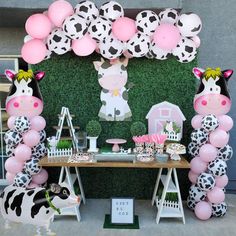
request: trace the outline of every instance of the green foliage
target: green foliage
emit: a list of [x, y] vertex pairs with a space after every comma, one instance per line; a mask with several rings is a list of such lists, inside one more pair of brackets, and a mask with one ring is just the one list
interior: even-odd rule
[[90, 120], [86, 126], [86, 130], [88, 137], [98, 137], [100, 134], [102, 130], [101, 126], [99, 122], [95, 120], [91, 120], [91, 122]]
[[[99, 147], [105, 146], [106, 139], [114, 137], [119, 138], [123, 138], [127, 140], [126, 148], [134, 145], [130, 131], [130, 127], [133, 122], [140, 121], [147, 125], [147, 121], [145, 117], [153, 105], [165, 101], [173, 103], [179, 106], [187, 119], [184, 123], [184, 130], [182, 143], [186, 145], [190, 142], [190, 134], [192, 130], [191, 123], [191, 119], [194, 114], [192, 101], [195, 94], [196, 84], [196, 80], [192, 73], [192, 68], [197, 66], [197, 60], [186, 64], [179, 63], [174, 57], [164, 61], [156, 60], [150, 60], [146, 58], [131, 58], [127, 67], [128, 73], [128, 83], [132, 83], [135, 85], [129, 91], [129, 98], [128, 103], [133, 114], [132, 121], [118, 122], [109, 122], [101, 121], [102, 131], [97, 142]], [[31, 66], [34, 71], [41, 70], [46, 72], [46, 77], [39, 83], [44, 100], [44, 108], [43, 115], [47, 122], [47, 132], [48, 136], [55, 135], [55, 131], [51, 128], [58, 123], [58, 119], [57, 114], [60, 113], [62, 105], [70, 109], [71, 114], [75, 114], [75, 118], [73, 118], [73, 125], [79, 125], [83, 131], [89, 120], [99, 120], [98, 113], [101, 107], [101, 103], [100, 98], [101, 88], [98, 82], [98, 76], [92, 62], [101, 58], [99, 55], [92, 55], [85, 58], [74, 56], [71, 52], [61, 56], [54, 56], [50, 59], [36, 65]], [[157, 170], [114, 168], [82, 168], [81, 173], [83, 180], [85, 191], [87, 196], [93, 198], [109, 198], [112, 196], [133, 196], [137, 198], [151, 198], [152, 193], [155, 183]], [[181, 187], [187, 197], [188, 186], [187, 171], [181, 169], [179, 176]], [[53, 170], [50, 181], [56, 181]]]
[[[175, 133], [180, 133], [181, 131], [181, 127], [180, 127], [175, 123], [177, 122], [173, 122], [173, 129]], [[166, 129], [167, 123], [164, 125], [164, 132], [168, 132]]]
[[70, 149], [72, 146], [72, 142], [68, 140], [60, 140], [57, 144], [57, 149]]
[[[173, 192], [167, 192], [166, 195], [165, 200], [175, 202], [179, 201], [178, 200], [178, 194]], [[161, 189], [160, 187], [157, 194], [159, 199], [161, 199], [162, 194], [163, 190], [163, 186]]]
[[140, 136], [145, 134], [147, 130], [146, 127], [146, 125], [142, 122], [138, 121], [133, 123], [132, 124], [130, 128], [130, 131], [132, 136]]

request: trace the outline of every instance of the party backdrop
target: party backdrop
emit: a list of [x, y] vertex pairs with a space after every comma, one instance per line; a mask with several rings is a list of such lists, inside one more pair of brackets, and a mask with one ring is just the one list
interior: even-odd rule
[[[102, 131], [97, 143], [100, 147], [105, 145], [105, 139], [115, 137], [124, 138], [128, 140], [127, 147], [133, 146], [130, 131], [130, 125], [136, 121], [143, 121], [147, 126], [147, 121], [145, 118], [152, 105], [166, 100], [179, 106], [188, 120], [184, 123], [184, 134], [183, 143], [187, 145], [190, 141], [189, 139], [192, 128], [190, 122], [194, 114], [192, 103], [195, 93], [196, 81], [192, 73], [192, 69], [197, 63], [197, 59], [187, 64], [181, 64], [173, 58], [163, 61], [151, 60], [144, 58], [136, 59], [132, 58], [127, 66], [128, 74], [128, 82], [134, 83], [134, 87], [129, 92], [129, 104], [132, 111], [132, 121], [114, 122], [101, 121]], [[55, 131], [51, 127], [57, 125], [58, 119], [57, 115], [60, 111], [62, 106], [69, 107], [71, 113], [76, 116], [73, 120], [73, 125], [79, 125], [83, 131], [88, 121], [92, 119], [99, 120], [98, 113], [101, 106], [100, 95], [101, 88], [98, 82], [97, 73], [93, 65], [93, 61], [101, 59], [96, 55], [92, 55], [85, 58], [78, 58], [70, 52], [62, 56], [54, 56], [50, 59], [33, 66], [33, 70], [46, 71], [46, 77], [40, 84], [41, 91], [44, 99], [44, 110], [43, 115], [47, 121], [47, 135], [55, 135]], [[85, 168], [81, 170], [82, 180], [84, 184], [85, 193], [88, 198], [108, 198], [112, 196], [131, 196], [137, 198], [151, 198], [158, 170], [132, 169], [100, 168]], [[179, 170], [179, 176], [180, 186], [184, 198], [186, 197], [189, 185], [187, 171]], [[59, 169], [56, 170], [48, 169], [51, 181], [57, 180], [59, 173]]]

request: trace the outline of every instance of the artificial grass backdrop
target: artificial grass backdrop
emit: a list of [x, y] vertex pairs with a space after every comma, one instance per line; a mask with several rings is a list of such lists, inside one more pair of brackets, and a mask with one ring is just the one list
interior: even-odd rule
[[[191, 119], [194, 113], [192, 102], [195, 91], [195, 79], [192, 73], [192, 69], [196, 64], [196, 60], [190, 63], [184, 64], [178, 62], [173, 58], [163, 61], [142, 58], [136, 59], [134, 58], [129, 61], [128, 68], [128, 82], [132, 82], [136, 85], [129, 92], [129, 98], [128, 102], [132, 112], [132, 121], [122, 122], [101, 122], [102, 128], [102, 132], [98, 140], [98, 144], [100, 147], [105, 145], [105, 139], [114, 137], [127, 139], [127, 148], [133, 145], [130, 132], [130, 125], [135, 121], [143, 121], [147, 126], [147, 121], [145, 118], [152, 105], [166, 100], [179, 106], [188, 120], [184, 124], [184, 134], [183, 143], [188, 144], [191, 130]], [[32, 67], [34, 71], [39, 70], [45, 71], [46, 75], [40, 84], [41, 91], [44, 99], [44, 110], [43, 115], [47, 121], [47, 135], [55, 135], [55, 130], [51, 129], [53, 125], [57, 125], [58, 121], [57, 115], [60, 111], [62, 106], [68, 107], [71, 113], [76, 116], [73, 120], [73, 125], [79, 125], [83, 131], [88, 121], [94, 119], [99, 120], [98, 113], [101, 106], [100, 95], [101, 89], [98, 83], [97, 74], [92, 62], [101, 58], [97, 55], [82, 58], [76, 56], [71, 53], [61, 56], [55, 56], [50, 59]], [[151, 198], [156, 178], [157, 170], [134, 169], [98, 168], [86, 168], [81, 170], [82, 179], [87, 197], [96, 198], [109, 198], [112, 196], [130, 196], [138, 198]], [[179, 179], [184, 198], [188, 188], [187, 171], [180, 171]], [[49, 169], [51, 181], [56, 181], [59, 175]]]

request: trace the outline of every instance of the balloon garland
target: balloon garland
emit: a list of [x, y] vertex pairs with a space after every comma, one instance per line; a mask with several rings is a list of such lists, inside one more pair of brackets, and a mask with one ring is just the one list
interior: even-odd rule
[[11, 81], [12, 86], [6, 100], [6, 110], [9, 116], [7, 123], [9, 129], [5, 134], [4, 138], [6, 145], [6, 154], [8, 158], [5, 163], [6, 174], [6, 178], [9, 184], [13, 184], [19, 187], [37, 187], [47, 181], [48, 177], [47, 171], [38, 165], [39, 160], [46, 155], [46, 148], [44, 142], [46, 138], [46, 134], [44, 130], [46, 123], [45, 119], [40, 115], [43, 110], [43, 101], [39, 90], [38, 83], [44, 76], [44, 72], [39, 72], [34, 74], [30, 69], [28, 72], [21, 70], [17, 73], [6, 69], [6, 76]]
[[169, 8], [162, 11], [158, 14], [150, 10], [144, 10], [137, 14], [135, 20], [124, 16], [124, 10], [119, 3], [112, 1], [105, 3], [98, 9], [94, 2], [88, 1], [83, 1], [77, 4], [74, 9], [70, 3], [64, 0], [57, 0], [52, 3], [46, 12], [30, 16], [26, 21], [25, 28], [28, 35], [25, 36], [24, 43], [21, 52], [23, 59], [30, 64], [36, 64], [44, 60], [49, 59], [52, 53], [61, 55], [71, 50], [78, 56], [86, 56], [91, 54], [95, 51], [100, 53], [104, 57], [111, 60], [115, 59], [123, 54], [127, 57], [145, 57], [161, 60], [167, 59], [170, 55], [174, 55], [179, 62], [184, 63], [190, 62], [196, 57], [197, 49], [200, 45], [200, 38], [197, 36], [201, 30], [202, 26], [201, 20], [198, 15], [193, 13], [179, 14], [175, 9]]
[[189, 153], [193, 158], [190, 163], [191, 169], [188, 176], [192, 184], [189, 190], [189, 195], [187, 201], [188, 207], [193, 210], [194, 210], [197, 217], [202, 220], [208, 220], [211, 216], [220, 217], [225, 215], [227, 210], [227, 205], [224, 201], [225, 197], [224, 189], [228, 182], [228, 178], [226, 174], [227, 168], [226, 160], [227, 161], [232, 158], [233, 154], [232, 147], [227, 144], [229, 140], [229, 133], [228, 133], [233, 126], [233, 119], [227, 115], [231, 107], [231, 102], [227, 87], [227, 83], [233, 72], [232, 70], [221, 71], [219, 67], [215, 69], [208, 68], [204, 70], [194, 67], [193, 72], [200, 81], [199, 90], [194, 99], [194, 108], [197, 113], [199, 113], [192, 118], [192, 125], [194, 129], [191, 135], [191, 142], [188, 147]]

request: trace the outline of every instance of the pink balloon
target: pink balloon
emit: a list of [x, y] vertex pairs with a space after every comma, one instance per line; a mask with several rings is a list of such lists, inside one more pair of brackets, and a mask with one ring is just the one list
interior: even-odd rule
[[213, 189], [207, 192], [207, 195], [208, 199], [211, 203], [218, 204], [224, 201], [225, 199], [225, 195], [224, 191], [220, 188], [218, 187], [214, 187]]
[[230, 116], [226, 115], [222, 115], [218, 117], [219, 125], [219, 127], [217, 128], [224, 130], [224, 131], [228, 131], [232, 129], [234, 123], [233, 120]]
[[5, 163], [5, 167], [6, 171], [12, 173], [12, 174], [16, 174], [22, 171], [24, 166], [24, 162], [20, 162], [15, 159], [14, 157], [10, 157], [12, 158], [8, 158]]
[[52, 28], [51, 22], [50, 21], [46, 15], [42, 14], [33, 14], [35, 15], [31, 15], [27, 20], [25, 24], [25, 28], [27, 33], [34, 38], [41, 39], [42, 39], [46, 38], [49, 34]]
[[134, 20], [127, 17], [121, 17], [117, 19], [116, 19], [114, 23], [112, 25], [112, 32], [113, 34], [118, 40], [125, 41], [125, 42], [131, 39], [135, 34], [137, 30], [136, 27], [135, 22]]
[[32, 176], [32, 182], [36, 184], [43, 184], [47, 181], [48, 177], [48, 174], [46, 170], [44, 169], [43, 169], [37, 174]]
[[29, 160], [31, 158], [32, 152], [30, 147], [24, 144], [19, 144], [15, 149], [14, 151], [15, 157], [14, 157], [16, 160], [24, 163], [24, 161]]
[[16, 174], [8, 172], [6, 174], [6, 179], [8, 183], [9, 184], [13, 184], [14, 183], [14, 179], [16, 175]]
[[167, 23], [163, 23], [159, 26], [158, 26], [153, 36], [153, 39], [157, 46], [162, 49], [165, 50], [170, 50], [174, 49], [177, 45], [181, 38], [181, 36], [178, 28], [175, 26], [171, 24]]
[[45, 119], [41, 116], [34, 116], [33, 119], [32, 117], [30, 121], [31, 125], [31, 129], [33, 130], [40, 131], [44, 129], [46, 125], [46, 123]]
[[221, 148], [225, 146], [228, 142], [229, 140], [229, 136], [227, 132], [221, 129], [217, 128], [217, 129], [211, 132], [209, 138], [211, 144], [216, 147]]
[[44, 59], [46, 55], [47, 50], [45, 45], [41, 40], [37, 39], [32, 39], [24, 44], [21, 50], [21, 54], [23, 58], [27, 63], [32, 64], [36, 64], [44, 60]]
[[218, 150], [217, 148], [210, 144], [204, 144], [199, 150], [199, 158], [203, 161], [208, 163], [209, 162], [215, 160], [217, 156]]
[[196, 157], [192, 159], [190, 163], [191, 171], [195, 173], [195, 174], [199, 174], [206, 171], [207, 169], [207, 163], [202, 161], [199, 157]]
[[30, 130], [23, 135], [23, 140], [26, 145], [32, 148], [33, 147], [37, 145], [40, 141], [40, 134], [35, 130]]
[[14, 116], [10, 116], [7, 121], [7, 125], [9, 129], [13, 129], [14, 128], [14, 124], [16, 117]]
[[223, 175], [215, 178], [216, 183], [216, 187], [223, 188], [228, 184], [228, 176], [227, 175]]
[[63, 22], [66, 18], [74, 13], [73, 7], [72, 6], [69, 2], [62, 0], [57, 0], [50, 5], [48, 9], [48, 16], [49, 18], [55, 26], [60, 27], [61, 27]]
[[31, 182], [27, 187], [27, 189], [35, 188], [39, 187], [39, 185], [31, 181]]
[[196, 184], [198, 176], [199, 176], [199, 174], [195, 174], [194, 172], [190, 170], [188, 174], [188, 177], [191, 182], [191, 183]]
[[192, 118], [191, 123], [193, 128], [196, 129], [201, 128], [201, 124], [203, 116], [201, 115], [196, 115]]
[[89, 34], [86, 34], [86, 35], [81, 38], [82, 39], [72, 40], [72, 49], [76, 55], [81, 56], [87, 56], [93, 53], [97, 46], [96, 42], [95, 40], [91, 38]]
[[211, 204], [207, 202], [203, 201], [201, 201], [196, 204], [194, 212], [198, 219], [203, 220], [207, 220], [211, 217], [212, 213], [212, 211]]

